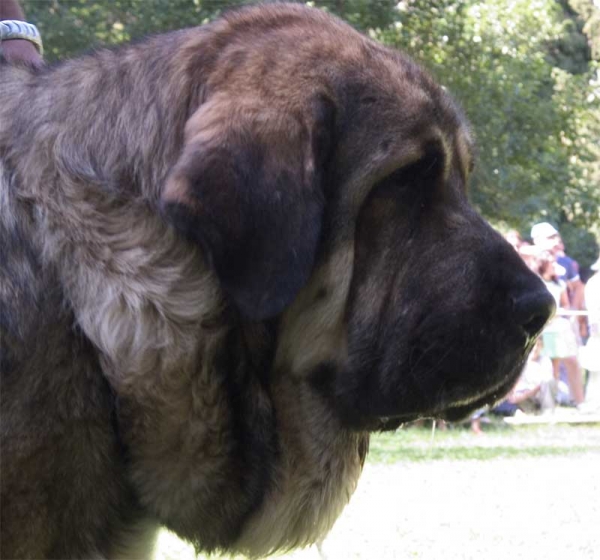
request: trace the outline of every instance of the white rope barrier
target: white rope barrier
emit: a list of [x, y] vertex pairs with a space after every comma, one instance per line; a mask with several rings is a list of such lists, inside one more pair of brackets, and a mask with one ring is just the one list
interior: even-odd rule
[[567, 309], [559, 308], [556, 313], [557, 316], [587, 316], [589, 315], [588, 311], [584, 310], [571, 310]]

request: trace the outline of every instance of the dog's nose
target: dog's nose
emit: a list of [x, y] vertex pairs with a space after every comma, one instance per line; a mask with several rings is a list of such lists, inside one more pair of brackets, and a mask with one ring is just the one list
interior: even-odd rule
[[539, 334], [549, 319], [552, 317], [556, 310], [556, 306], [554, 298], [547, 289], [539, 289], [513, 298], [513, 310], [515, 321], [524, 329], [528, 336], [533, 337]]

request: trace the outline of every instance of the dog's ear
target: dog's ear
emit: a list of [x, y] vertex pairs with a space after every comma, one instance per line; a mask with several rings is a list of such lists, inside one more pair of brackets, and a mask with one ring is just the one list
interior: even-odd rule
[[187, 123], [184, 149], [168, 179], [162, 194], [161, 207], [171, 223], [187, 237], [201, 244], [225, 291], [246, 318], [258, 321], [278, 315], [292, 300], [311, 274], [320, 235], [324, 205], [322, 182], [325, 165], [331, 148], [334, 108], [330, 101], [322, 97], [316, 98], [300, 111], [286, 112], [246, 100], [215, 96], [196, 111]]

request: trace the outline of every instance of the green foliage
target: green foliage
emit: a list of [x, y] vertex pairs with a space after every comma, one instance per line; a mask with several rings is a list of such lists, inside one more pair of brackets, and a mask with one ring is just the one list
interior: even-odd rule
[[398, 1], [392, 0], [373, 0], [369, 1], [361, 0], [320, 0], [322, 1], [306, 2], [306, 3], [319, 6], [325, 10], [336, 14], [357, 28], [363, 31], [374, 28], [384, 27], [390, 24], [394, 17], [394, 11]]
[[562, 68], [572, 74], [583, 73], [587, 71], [589, 62], [591, 58], [591, 51], [590, 44], [583, 30], [585, 25], [585, 21], [571, 5], [568, 0], [559, 0], [564, 12], [563, 31], [561, 35], [555, 42], [548, 45], [548, 53], [549, 59], [553, 65]]
[[585, 35], [587, 39], [591, 53], [592, 60], [600, 60], [600, 5], [593, 0], [561, 0], [562, 4], [566, 4], [566, 10], [575, 15], [579, 22], [584, 24], [581, 30]]
[[[106, 0], [102, 1], [84, 0], [22, 0], [21, 3], [29, 19], [40, 28], [44, 40], [47, 58], [50, 62], [101, 46], [116, 44], [148, 35], [179, 28], [200, 25], [219, 15], [223, 9], [225, 4], [220, 1], [180, 0]], [[225, 3], [228, 7], [249, 2], [232, 0]]]
[[[376, 39], [405, 50], [424, 64], [462, 103], [474, 129], [479, 148], [478, 162], [471, 185], [472, 199], [487, 218], [495, 224], [528, 232], [531, 224], [542, 219], [553, 222], [563, 233], [570, 253], [585, 266], [597, 258], [596, 240], [600, 238], [600, 11], [590, 0], [385, 0], [324, 0], [310, 3], [337, 14]], [[244, 0], [229, 1], [207, 0], [22, 0], [29, 19], [40, 26], [50, 62], [97, 46], [110, 45], [165, 30], [201, 24], [217, 16], [226, 7], [244, 4]]]

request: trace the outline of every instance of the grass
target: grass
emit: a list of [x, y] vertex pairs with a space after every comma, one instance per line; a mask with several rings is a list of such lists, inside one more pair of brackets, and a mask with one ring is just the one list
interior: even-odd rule
[[481, 437], [476, 436], [464, 426], [444, 430], [436, 429], [432, 439], [431, 427], [412, 427], [395, 432], [375, 435], [372, 439], [368, 460], [372, 463], [390, 464], [403, 461], [468, 460], [487, 460], [503, 458], [562, 456], [590, 451], [600, 452], [600, 428], [594, 424], [578, 425], [560, 424], [511, 427], [497, 420], [483, 427], [485, 434]]
[[[512, 426], [495, 421], [483, 426], [484, 434], [478, 437], [465, 426], [432, 432], [430, 426], [405, 428], [396, 432], [373, 436], [368, 460], [356, 494], [320, 550], [315, 547], [281, 557], [296, 560], [423, 560], [484, 558], [491, 560], [546, 559], [592, 560], [599, 558], [600, 540], [597, 525], [600, 514], [600, 424]], [[164, 530], [158, 539], [155, 560], [191, 560], [195, 558], [192, 548]]]

